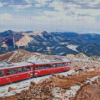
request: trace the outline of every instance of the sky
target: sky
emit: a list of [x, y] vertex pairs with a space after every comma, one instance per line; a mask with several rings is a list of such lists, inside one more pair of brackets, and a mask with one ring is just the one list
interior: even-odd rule
[[0, 32], [8, 30], [19, 31], [27, 31], [44, 30], [50, 32], [69, 32], [88, 33], [100, 33], [100, 0], [0, 0]]

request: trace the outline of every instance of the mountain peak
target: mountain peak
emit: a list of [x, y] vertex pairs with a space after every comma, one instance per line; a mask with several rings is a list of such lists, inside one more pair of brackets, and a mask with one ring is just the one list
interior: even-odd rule
[[11, 33], [12, 35], [13, 31], [11, 30], [6, 30], [8, 31], [4, 31], [9, 34]]
[[44, 32], [45, 33], [48, 33], [46, 31], [38, 30], [37, 30], [33, 32], [35, 36], [36, 35], [42, 36]]
[[0, 34], [6, 34], [4, 33], [9, 34], [15, 33], [11, 30], [6, 30], [8, 31], [0, 32]]

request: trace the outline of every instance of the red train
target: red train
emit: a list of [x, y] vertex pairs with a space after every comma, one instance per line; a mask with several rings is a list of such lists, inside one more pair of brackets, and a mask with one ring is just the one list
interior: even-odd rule
[[16, 81], [18, 81], [32, 77], [34, 77], [50, 74], [60, 72], [66, 71], [70, 70], [71, 67], [70, 66], [71, 62], [56, 62], [48, 63], [44, 62], [36, 63], [20, 62], [22, 63], [14, 63], [14, 64], [13, 66], [9, 66], [9, 67], [5, 65], [4, 67], [0, 67], [0, 85], [2, 85]]

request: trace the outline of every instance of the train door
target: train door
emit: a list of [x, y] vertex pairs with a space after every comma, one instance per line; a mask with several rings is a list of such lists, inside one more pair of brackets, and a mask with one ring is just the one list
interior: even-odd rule
[[0, 70], [0, 85], [6, 84], [7, 83], [5, 79], [4, 72], [4, 70]]
[[35, 67], [37, 67], [34, 63], [33, 65], [33, 69], [32, 67], [33, 71], [33, 76], [34, 78], [37, 68]]
[[7, 69], [6, 72], [6, 79], [7, 83], [9, 83], [13, 82], [12, 73], [12, 69]]
[[34, 75], [34, 65], [30, 66], [31, 68], [30, 77], [33, 77]]
[[52, 71], [53, 69], [52, 73], [56, 73], [56, 64], [52, 64]]

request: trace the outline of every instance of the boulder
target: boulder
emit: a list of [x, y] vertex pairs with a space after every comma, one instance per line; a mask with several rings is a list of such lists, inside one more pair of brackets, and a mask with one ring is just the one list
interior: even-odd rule
[[85, 69], [89, 69], [88, 65], [87, 67], [86, 65]]
[[72, 73], [66, 75], [71, 76], [75, 76], [76, 74], [76, 72], [72, 72]]
[[31, 81], [31, 85], [35, 85], [37, 84], [33, 81]]
[[71, 76], [75, 76], [76, 74], [77, 73], [73, 72], [72, 71]]
[[76, 67], [73, 69], [77, 72], [78, 71], [83, 71], [83, 68], [81, 67]]
[[47, 79], [42, 79], [37, 83], [39, 84], [44, 83], [42, 82], [46, 82]]
[[59, 74], [52, 74], [52, 76], [59, 78], [60, 77]]
[[98, 71], [99, 71], [99, 67], [97, 66], [96, 65], [94, 69]]
[[17, 90], [17, 88], [10, 87], [8, 88], [8, 92], [9, 92], [13, 90]]
[[62, 94], [66, 93], [66, 90], [62, 90], [61, 92]]
[[53, 73], [52, 76], [56, 77], [56, 74]]
[[57, 78], [61, 78], [66, 77], [64, 75], [60, 74], [52, 74], [52, 76]]

